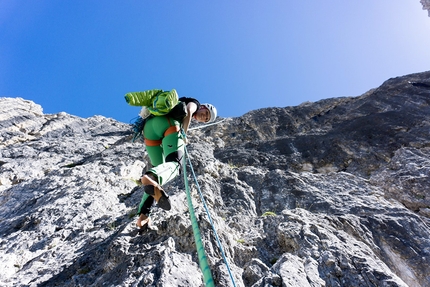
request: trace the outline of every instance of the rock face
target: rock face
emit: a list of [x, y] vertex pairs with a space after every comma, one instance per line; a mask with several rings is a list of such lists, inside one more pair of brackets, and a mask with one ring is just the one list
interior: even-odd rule
[[[430, 286], [430, 71], [392, 79], [359, 97], [335, 98], [293, 107], [263, 109], [250, 112], [240, 117], [225, 119], [221, 124], [190, 131], [188, 153], [236, 285], [245, 286]], [[22, 99], [0, 98], [0, 105], [0, 235], [0, 286], [205, 286], [199, 266], [183, 182], [180, 177], [165, 187], [170, 195], [173, 206], [169, 212], [153, 207], [151, 226], [145, 230], [135, 229], [136, 209], [143, 191], [136, 183], [147, 164], [143, 143], [132, 143], [129, 125], [99, 116], [84, 119], [66, 114], [45, 115], [39, 105]], [[216, 286], [234, 286], [195, 184], [191, 184], [193, 202], [209, 264]]]
[[421, 5], [422, 3], [423, 9], [423, 10], [427, 10], [429, 13], [429, 18], [430, 16], [430, 0], [420, 0]]

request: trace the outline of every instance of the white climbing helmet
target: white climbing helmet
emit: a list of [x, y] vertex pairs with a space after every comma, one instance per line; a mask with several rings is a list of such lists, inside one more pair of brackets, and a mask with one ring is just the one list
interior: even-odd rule
[[201, 105], [205, 107], [210, 111], [210, 116], [211, 114], [210, 120], [207, 122], [214, 122], [217, 116], [217, 110], [213, 105], [207, 103], [201, 104]]

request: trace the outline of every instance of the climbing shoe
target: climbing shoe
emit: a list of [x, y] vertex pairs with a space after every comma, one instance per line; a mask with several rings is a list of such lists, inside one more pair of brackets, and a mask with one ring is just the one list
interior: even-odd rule
[[159, 195], [159, 199], [157, 201], [157, 205], [161, 208], [165, 210], [169, 210], [171, 209], [171, 205], [169, 197], [163, 189], [156, 187], [155, 190], [155, 197], [156, 199]]
[[137, 227], [143, 229], [141, 228], [146, 228], [148, 227], [150, 222], [150, 218], [144, 215], [140, 215], [136, 223], [136, 225]]

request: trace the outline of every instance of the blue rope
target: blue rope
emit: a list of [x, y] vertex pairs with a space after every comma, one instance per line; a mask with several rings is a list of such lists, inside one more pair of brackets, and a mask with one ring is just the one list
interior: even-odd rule
[[185, 155], [189, 163], [190, 168], [196, 185], [199, 192], [200, 197], [207, 214], [208, 218], [213, 230], [216, 240], [226, 266], [232, 282], [233, 286], [236, 287], [235, 281], [231, 271], [226, 257], [221, 243], [215, 228], [207, 206], [204, 197], [202, 193], [192, 166], [191, 160], [189, 159], [188, 152], [186, 146], [185, 147]]

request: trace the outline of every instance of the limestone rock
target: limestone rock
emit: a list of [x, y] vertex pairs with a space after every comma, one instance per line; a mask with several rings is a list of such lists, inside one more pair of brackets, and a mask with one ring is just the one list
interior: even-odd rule
[[423, 10], [427, 10], [429, 14], [429, 18], [430, 16], [430, 0], [420, 0], [421, 5], [422, 3], [423, 9]]
[[[430, 194], [430, 71], [392, 79], [358, 97], [328, 99], [295, 107], [259, 109], [237, 118], [227, 118], [221, 124], [190, 131], [187, 151], [212, 220], [208, 216], [188, 170], [192, 199], [215, 286], [233, 286], [213, 229], [215, 229], [237, 286], [430, 286]], [[165, 186], [173, 205], [169, 212], [153, 207], [151, 226], [141, 231], [135, 227], [137, 206], [144, 191], [136, 183], [148, 163], [143, 143], [131, 142], [130, 126], [101, 116], [96, 116], [85, 119], [63, 113], [48, 115], [36, 104], [22, 99], [0, 98], [0, 246], [0, 286], [205, 286], [199, 265], [182, 177]]]

